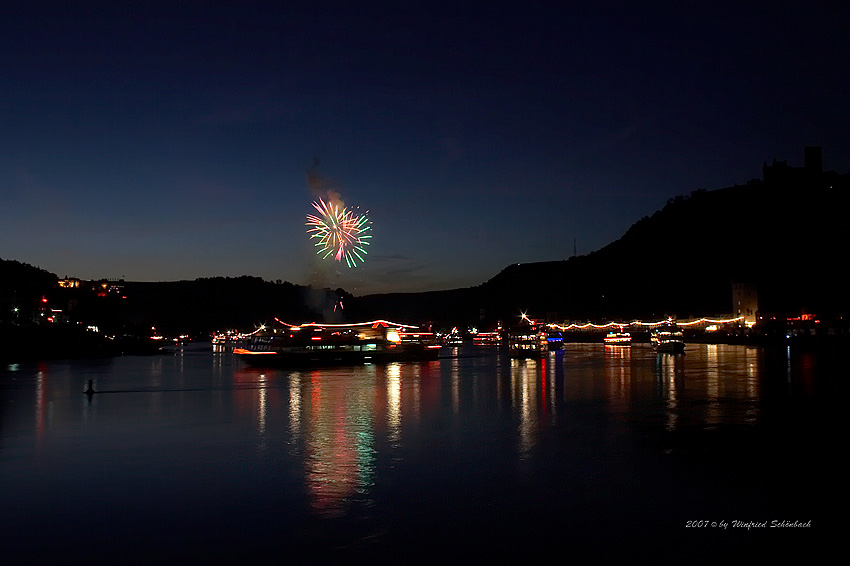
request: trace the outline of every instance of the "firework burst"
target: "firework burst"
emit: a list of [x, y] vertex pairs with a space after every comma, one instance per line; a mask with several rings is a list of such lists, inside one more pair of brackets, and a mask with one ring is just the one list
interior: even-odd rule
[[308, 233], [318, 249], [317, 254], [322, 255], [324, 260], [332, 255], [340, 263], [344, 259], [348, 267], [355, 267], [358, 261], [362, 263], [366, 254], [365, 248], [368, 244], [371, 237], [368, 233], [371, 228], [370, 223], [366, 215], [358, 215], [354, 211], [320, 199], [312, 204], [319, 215], [307, 215]]

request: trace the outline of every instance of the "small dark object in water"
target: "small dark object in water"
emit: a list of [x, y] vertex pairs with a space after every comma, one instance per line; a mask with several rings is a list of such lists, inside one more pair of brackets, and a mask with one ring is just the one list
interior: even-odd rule
[[93, 380], [90, 379], [88, 382], [88, 387], [86, 391], [85, 392], [86, 395], [90, 396], [96, 393], [96, 392], [93, 388]]

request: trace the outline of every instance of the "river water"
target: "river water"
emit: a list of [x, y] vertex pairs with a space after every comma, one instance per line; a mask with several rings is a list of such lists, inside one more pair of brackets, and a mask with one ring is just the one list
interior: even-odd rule
[[[277, 563], [292, 560], [320, 563], [340, 558], [409, 563], [499, 559], [527, 562], [554, 556], [560, 563], [643, 557], [659, 562], [695, 563], [766, 556], [765, 552], [807, 553], [828, 543], [824, 536], [836, 512], [844, 425], [837, 413], [844, 401], [845, 359], [837, 352], [694, 344], [683, 355], [655, 354], [648, 345], [569, 344], [540, 360], [511, 360], [497, 349], [468, 346], [443, 349], [439, 361], [295, 371], [250, 369], [227, 353], [214, 353], [204, 344], [157, 356], [15, 364], [0, 368], [0, 548], [7, 564], [82, 561], [90, 563]], [[770, 527], [772, 521], [811, 523], [809, 527]], [[83, 394], [90, 379], [98, 394]]]

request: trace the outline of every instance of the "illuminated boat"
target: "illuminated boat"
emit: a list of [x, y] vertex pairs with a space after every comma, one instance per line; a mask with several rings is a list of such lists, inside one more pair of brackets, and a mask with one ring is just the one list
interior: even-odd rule
[[473, 344], [481, 346], [494, 345], [501, 345], [501, 335], [497, 332], [479, 332], [473, 336]]
[[630, 345], [632, 340], [630, 333], [621, 331], [615, 332], [610, 332], [605, 336], [603, 340], [606, 345]]
[[383, 363], [397, 361], [424, 361], [437, 359], [440, 347], [432, 333], [421, 331], [417, 327], [379, 320], [370, 322], [353, 324], [323, 324], [313, 323], [298, 325], [280, 324], [284, 327], [253, 335], [244, 347], [234, 349], [233, 353], [250, 365], [262, 367], [306, 367], [330, 365], [356, 365], [366, 363]]
[[451, 332], [443, 337], [443, 343], [448, 346], [461, 346], [463, 343], [463, 336], [456, 327], [451, 330]]
[[538, 357], [547, 353], [549, 349], [549, 344], [546, 329], [533, 323], [529, 325], [522, 325], [509, 329], [508, 334], [508, 348], [509, 356], [513, 358], [523, 358]]
[[214, 352], [220, 352], [229, 351], [242, 345], [243, 345], [245, 337], [237, 332], [232, 330], [221, 332], [216, 332], [212, 337], [211, 341]]
[[547, 349], [550, 351], [560, 350], [563, 349], [563, 333], [560, 331], [553, 328], [549, 328], [546, 332], [547, 345]]
[[672, 322], [668, 322], [652, 330], [650, 340], [657, 352], [679, 353], [684, 352], [685, 346], [682, 328]]

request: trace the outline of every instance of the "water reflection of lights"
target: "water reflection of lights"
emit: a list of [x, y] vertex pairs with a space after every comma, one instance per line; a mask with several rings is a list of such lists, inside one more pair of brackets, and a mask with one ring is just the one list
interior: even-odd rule
[[678, 403], [677, 380], [683, 373], [681, 355], [662, 353], [656, 355], [656, 364], [662, 398], [665, 400], [665, 404], [667, 421], [665, 426], [668, 431], [675, 431], [677, 427], [679, 418], [678, 411]]
[[[757, 370], [756, 366], [757, 352], [755, 348], [746, 348], [743, 355], [744, 375], [745, 373], [744, 383], [746, 398], [753, 400], [758, 399], [760, 394]], [[755, 423], [760, 415], [759, 402], [754, 402], [746, 411], [747, 421], [751, 423]]]
[[545, 356], [540, 358], [540, 381], [541, 407], [544, 413], [546, 413], [548, 408], [547, 405], [547, 381], [548, 358]]
[[301, 431], [301, 381], [299, 372], [294, 372], [289, 379], [289, 423], [291, 438], [291, 444], [296, 447]]
[[[409, 418], [415, 422], [419, 423], [421, 415], [421, 397], [422, 393], [421, 389], [422, 371], [422, 365], [418, 364], [413, 368], [412, 382], [410, 385], [412, 392], [412, 399], [411, 403], [412, 409], [409, 413]], [[437, 365], [440, 362], [430, 362]]]
[[458, 415], [460, 402], [459, 397], [460, 397], [459, 388], [459, 364], [457, 355], [451, 358], [451, 396], [453, 412]]
[[221, 355], [216, 355], [214, 352], [213, 359], [213, 375], [220, 377], [223, 375], [224, 361], [225, 356]]
[[[710, 427], [719, 426], [742, 408], [745, 422], [753, 423], [758, 419], [759, 413], [758, 397], [760, 396], [757, 366], [757, 351], [753, 348], [743, 348], [724, 345], [706, 344], [704, 348], [705, 364], [705, 390], [704, 395], [706, 411], [704, 418], [705, 424]], [[729, 403], [730, 398], [738, 400], [737, 408]]]
[[791, 383], [792, 379], [791, 378], [791, 356], [790, 345], [786, 347], [786, 356], [787, 366], [786, 371], [787, 383]]
[[811, 351], [804, 350], [795, 353], [798, 360], [796, 364], [799, 383], [808, 396], [813, 394], [815, 367], [817, 363], [817, 356]]
[[630, 393], [631, 381], [631, 347], [627, 346], [605, 345], [604, 349], [605, 357], [604, 357], [606, 381], [608, 385], [608, 398], [611, 400], [617, 400], [622, 401], [627, 399]]
[[161, 376], [163, 371], [162, 363], [163, 359], [160, 355], [151, 359], [150, 372], [150, 376], [154, 377], [155, 376]]
[[258, 397], [257, 416], [257, 424], [258, 432], [261, 437], [265, 435], [266, 428], [267, 408], [267, 379], [265, 374], [260, 374], [259, 379]]
[[[332, 517], [344, 514], [346, 507], [355, 496], [366, 494], [373, 483], [375, 470], [375, 366], [363, 366], [332, 372], [311, 371], [307, 385], [310, 389], [310, 403], [290, 406], [290, 413], [298, 412], [303, 420], [302, 432], [305, 449], [306, 482], [313, 508], [322, 515]], [[295, 397], [291, 394], [291, 402]]]
[[718, 345], [714, 344], [705, 344], [706, 368], [706, 393], [708, 402], [707, 407], [706, 424], [714, 426], [720, 423], [720, 404], [719, 400], [720, 392], [720, 371], [719, 364]]
[[400, 442], [401, 438], [401, 368], [399, 363], [391, 363], [386, 367], [387, 377], [387, 418], [388, 434], [390, 442], [396, 444]]
[[36, 412], [35, 410], [36, 421], [35, 425], [38, 439], [41, 439], [44, 432], [45, 424], [45, 404], [46, 395], [45, 388], [46, 372], [43, 368], [39, 368], [36, 378], [36, 395], [35, 402]]
[[[496, 401], [497, 407], [501, 410], [504, 406], [505, 401], [503, 392], [504, 388], [504, 384], [505, 376], [504, 378], [505, 369], [503, 363], [497, 358], [495, 382], [496, 388]], [[508, 375], [512, 374], [512, 368], [508, 367]]]
[[518, 429], [519, 437], [519, 455], [521, 460], [527, 459], [535, 447], [536, 434], [538, 429], [537, 408], [537, 382], [538, 360], [528, 359], [521, 360], [511, 359], [511, 389], [512, 405], [518, 409], [520, 420]]
[[[674, 430], [678, 427], [697, 425], [708, 430], [714, 429], [730, 421], [753, 424], [758, 421], [760, 414], [760, 376], [764, 376], [764, 371], [760, 366], [758, 349], [718, 344], [703, 344], [694, 346], [686, 357], [663, 354], [657, 356], [655, 365], [659, 397], [664, 406], [668, 430]], [[685, 379], [685, 362], [687, 362], [687, 379]]]

